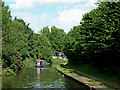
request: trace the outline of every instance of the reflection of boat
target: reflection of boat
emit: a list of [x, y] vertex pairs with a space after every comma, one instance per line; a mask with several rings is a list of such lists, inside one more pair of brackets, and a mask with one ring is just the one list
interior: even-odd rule
[[41, 68], [37, 68], [36, 71], [37, 69], [37, 75], [38, 83], [40, 83], [40, 80]]
[[35, 67], [42, 68], [40, 67], [44, 67], [48, 65], [46, 61], [45, 60], [41, 60], [40, 63], [41, 64], [36, 64]]

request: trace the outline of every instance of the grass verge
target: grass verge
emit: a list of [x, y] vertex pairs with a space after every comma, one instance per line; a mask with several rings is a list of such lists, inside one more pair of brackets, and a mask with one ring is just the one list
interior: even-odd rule
[[74, 75], [81, 76], [86, 80], [93, 83], [92, 84], [92, 85], [96, 85], [97, 84], [105, 88], [114, 89], [114, 88], [108, 85], [106, 85], [98, 81], [96, 81], [92, 79], [77, 73], [69, 69], [65, 68], [63, 64], [59, 64], [59, 66], [58, 64], [56, 68], [64, 73], [69, 73]]
[[62, 64], [67, 64], [68, 62], [68, 60], [65, 60], [58, 58], [54, 59], [51, 59], [52, 64], [50, 64], [54, 67], [57, 67], [57, 65]]
[[81, 72], [83, 72], [96, 77], [109, 81], [113, 82], [117, 84], [120, 84], [120, 75], [112, 75], [104, 73], [101, 73], [98, 69], [94, 68], [87, 64], [85, 65], [78, 65], [80, 66], [76, 65], [67, 64], [67, 66], [68, 66], [72, 68]]

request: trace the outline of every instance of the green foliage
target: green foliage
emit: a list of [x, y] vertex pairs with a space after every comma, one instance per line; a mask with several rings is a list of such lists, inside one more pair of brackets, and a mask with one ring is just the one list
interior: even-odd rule
[[34, 33], [30, 27], [29, 29], [29, 24], [25, 24], [27, 23], [23, 21], [25, 20], [19, 19], [18, 20], [16, 16], [14, 20], [11, 19], [11, 12], [9, 11], [9, 7], [4, 5], [4, 1], [2, 4], [2, 57], [3, 65], [2, 63], [3, 68], [9, 67], [9, 68], [14, 70], [15, 71], [19, 70], [23, 68], [25, 63], [24, 62], [25, 59], [28, 58], [34, 58], [29, 60], [37, 61], [35, 60], [40, 57], [43, 59], [47, 60], [49, 62], [52, 57], [51, 43], [50, 45], [49, 40], [47, 37], [47, 36]]
[[41, 31], [39, 31], [40, 34], [46, 36], [48, 38], [51, 45], [52, 50], [58, 51], [62, 51], [64, 47], [64, 38], [66, 34], [65, 34], [64, 30], [58, 28], [54, 26], [51, 28], [51, 32], [48, 27], [44, 27]]
[[16, 75], [12, 69], [5, 68], [4, 70], [3, 68], [2, 74], [3, 76], [7, 76]]
[[51, 59], [52, 63], [53, 64], [57, 64], [57, 65], [62, 63], [63, 65], [63, 63], [66, 64], [67, 64], [68, 61], [66, 60], [61, 59], [57, 58], [55, 59]]
[[59, 53], [55, 52], [55, 56], [58, 56], [58, 54]]
[[118, 59], [120, 55], [120, 38], [119, 40], [120, 32], [120, 1], [118, 2], [99, 2], [97, 8], [87, 13], [83, 16], [82, 21], [79, 26], [76, 26], [66, 35], [65, 40], [64, 54], [68, 56], [69, 62], [80, 65], [81, 64], [89, 64], [94, 66], [104, 73], [108, 72], [112, 74], [120, 74], [119, 60]]
[[23, 62], [23, 66], [26, 67], [34, 67], [36, 62], [37, 61], [32, 59], [34, 58], [26, 58]]
[[49, 31], [49, 27], [44, 27], [39, 33], [41, 34], [37, 34], [32, 31], [30, 27], [29, 29], [29, 24], [26, 24], [23, 20], [15, 18], [13, 21], [11, 18], [11, 12], [9, 11], [9, 7], [4, 5], [4, 3], [2, 3], [2, 53], [3, 67], [9, 67], [12, 69], [22, 69], [24, 65], [23, 66], [23, 61], [27, 58], [34, 58], [29, 60], [37, 61], [35, 60], [39, 57], [48, 61], [46, 62], [50, 62], [52, 57], [52, 50], [59, 51], [64, 51], [65, 54], [69, 60], [70, 63], [78, 64], [89, 64], [94, 66], [103, 72], [108, 72], [114, 74], [120, 74], [119, 59], [118, 59], [120, 55], [120, 25], [120, 1], [118, 2], [98, 2], [98, 7], [90, 12], [83, 15], [82, 22], [81, 21], [79, 26], [74, 26], [68, 34], [65, 33], [64, 30], [58, 28], [54, 26]]
[[38, 34], [33, 34], [30, 38], [30, 43], [29, 41], [30, 50], [29, 48], [30, 54], [30, 56], [34, 58], [35, 59], [36, 59], [40, 57], [43, 59], [48, 60], [48, 61], [52, 58], [52, 54], [51, 45], [49, 42], [48, 38], [46, 36]]
[[49, 26], [45, 27], [41, 30], [39, 32], [40, 34], [45, 36], [48, 37], [49, 37], [50, 33], [50, 31], [48, 27]]

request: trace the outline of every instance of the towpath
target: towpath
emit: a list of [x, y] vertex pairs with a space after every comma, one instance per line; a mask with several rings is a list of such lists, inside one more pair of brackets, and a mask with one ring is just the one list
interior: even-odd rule
[[92, 79], [98, 81], [99, 81], [110, 86], [112, 86], [118, 89], [120, 89], [120, 85], [117, 84], [106, 80], [100, 79], [102, 78], [95, 77], [90, 75], [76, 70], [71, 68], [72, 67], [69, 67], [65, 65], [64, 66], [64, 67], [69, 69], [75, 72], [77, 72], [77, 73]]

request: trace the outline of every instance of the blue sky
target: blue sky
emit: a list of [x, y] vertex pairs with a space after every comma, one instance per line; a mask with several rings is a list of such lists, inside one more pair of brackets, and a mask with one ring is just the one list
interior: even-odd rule
[[36, 33], [44, 27], [47, 26], [50, 28], [50, 27], [55, 26], [59, 28], [61, 28], [65, 30], [65, 32], [69, 32], [72, 27], [78, 25], [79, 25], [80, 22], [82, 18], [82, 14], [83, 15], [88, 12], [97, 7], [94, 3], [96, 3], [96, 0], [3, 0], [7, 6], [8, 4], [10, 9], [13, 17], [13, 19], [15, 15], [16, 16], [19, 18], [23, 19], [25, 22], [30, 23], [30, 28], [32, 28]]

